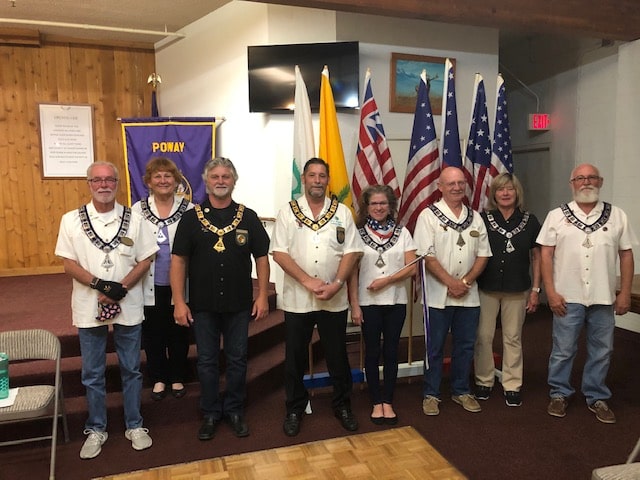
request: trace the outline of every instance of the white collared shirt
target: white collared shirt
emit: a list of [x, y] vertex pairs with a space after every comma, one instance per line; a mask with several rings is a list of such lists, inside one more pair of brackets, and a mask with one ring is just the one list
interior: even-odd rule
[[[78, 209], [66, 213], [62, 216], [55, 252], [57, 256], [76, 261], [82, 267], [100, 279], [120, 282], [139, 262], [152, 256], [158, 249], [156, 239], [146, 221], [137, 212], [132, 212], [129, 226], [125, 235], [134, 243], [130, 246], [121, 243], [108, 255], [114, 265], [107, 270], [102, 264], [105, 258], [105, 253], [93, 245], [83, 230]], [[143, 322], [143, 289], [141, 281], [129, 289], [127, 295], [119, 303], [123, 311], [112, 320], [100, 323], [96, 319], [98, 312], [98, 292], [74, 279], [72, 294], [72, 313], [73, 325], [79, 328], [89, 328], [112, 323], [130, 326]], [[87, 214], [96, 233], [104, 242], [109, 242], [115, 237], [119, 230], [124, 208], [117, 203], [112, 211], [105, 214], [98, 213], [91, 202], [87, 206]]]
[[[485, 224], [480, 214], [474, 212], [471, 224], [459, 234], [456, 230], [450, 227], [445, 227], [430, 209], [426, 208], [419, 214], [414, 235], [414, 240], [418, 247], [418, 255], [434, 256], [443, 268], [451, 275], [456, 278], [461, 278], [470, 271], [477, 257], [492, 257]], [[449, 306], [475, 307], [480, 305], [477, 282], [473, 282], [468, 294], [461, 298], [450, 297], [447, 293], [447, 287], [432, 275], [427, 273], [427, 301], [429, 307], [442, 308]], [[455, 223], [461, 223], [467, 218], [467, 207], [463, 205], [461, 213], [458, 218], [442, 199], [434, 205], [446, 216]], [[464, 242], [463, 247], [457, 244], [461, 235]]]
[[[334, 281], [341, 259], [345, 254], [362, 252], [356, 228], [351, 211], [344, 204], [339, 204], [336, 213], [327, 224], [315, 231], [300, 222], [287, 204], [278, 213], [270, 244], [270, 253], [277, 252], [286, 253], [309, 275], [329, 283]], [[348, 309], [347, 288], [342, 288], [329, 300], [319, 300], [296, 280], [285, 273], [283, 288], [283, 309], [295, 313], [304, 313], [323, 310], [336, 312]], [[303, 195], [297, 201], [302, 213], [309, 218], [314, 218], [306, 199]], [[324, 216], [331, 204], [331, 200], [325, 197], [325, 204], [318, 218]]]
[[[566, 302], [586, 305], [611, 305], [615, 302], [616, 282], [616, 268], [619, 251], [628, 250], [638, 243], [624, 212], [613, 205], [610, 217], [605, 225], [589, 235], [590, 248], [583, 246], [588, 234], [572, 224], [565, 216], [561, 208], [557, 208], [549, 212], [536, 240], [539, 245], [555, 247], [553, 259], [553, 280], [556, 291], [563, 296]], [[600, 200], [589, 214], [585, 214], [573, 200], [568, 205], [576, 217], [588, 226], [600, 219], [604, 205]]]
[[[405, 264], [405, 253], [417, 250], [417, 248], [408, 230], [403, 227], [396, 243], [386, 251], [379, 253], [364, 242], [358, 234], [364, 254], [360, 261], [359, 269], [358, 292], [359, 305], [363, 306], [376, 305], [386, 305], [407, 304], [407, 289], [404, 282], [395, 282], [382, 289], [375, 292], [366, 289], [375, 279], [391, 275], [401, 269]], [[381, 268], [375, 264], [380, 256], [385, 264]], [[382, 243], [374, 234], [371, 238], [377, 243]]]

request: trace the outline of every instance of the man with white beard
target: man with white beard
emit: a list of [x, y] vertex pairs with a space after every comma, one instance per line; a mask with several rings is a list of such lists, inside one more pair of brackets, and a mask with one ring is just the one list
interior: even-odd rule
[[[611, 359], [616, 315], [625, 315], [630, 309], [634, 263], [632, 247], [637, 241], [625, 214], [621, 209], [599, 200], [599, 191], [604, 181], [595, 165], [581, 164], [572, 171], [570, 182], [574, 200], [549, 212], [536, 241], [541, 245], [541, 273], [550, 308], [553, 314], [553, 344], [549, 362], [548, 380], [551, 399], [547, 409], [549, 415], [560, 418], [565, 416], [568, 402], [576, 391], [569, 383], [579, 337], [583, 326], [586, 330], [587, 357], [582, 378], [582, 391], [588, 407], [602, 423], [615, 423], [617, 419], [607, 403], [612, 394], [605, 382]], [[620, 290], [616, 295], [616, 256], [620, 262]]]

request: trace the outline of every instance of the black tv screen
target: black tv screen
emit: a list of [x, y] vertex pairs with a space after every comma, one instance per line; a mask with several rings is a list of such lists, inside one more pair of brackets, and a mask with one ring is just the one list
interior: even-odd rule
[[321, 77], [323, 68], [327, 64], [336, 109], [351, 109], [359, 107], [359, 42], [335, 42], [330, 43], [295, 44], [256, 46], [248, 46], [249, 104], [250, 112], [289, 112], [293, 111], [295, 88], [295, 65], [299, 66], [307, 88], [312, 111], [319, 111]]

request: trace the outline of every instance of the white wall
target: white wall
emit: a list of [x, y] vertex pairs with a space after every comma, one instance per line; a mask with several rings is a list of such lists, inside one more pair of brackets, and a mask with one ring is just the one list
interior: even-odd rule
[[[218, 154], [229, 157], [237, 165], [240, 177], [234, 196], [256, 210], [261, 217], [274, 217], [279, 208], [289, 199], [292, 150], [292, 114], [277, 114], [249, 113], [246, 47], [250, 45], [357, 40], [361, 42], [360, 51], [361, 83], [367, 68], [371, 68], [374, 93], [381, 113], [400, 181], [404, 178], [413, 114], [388, 113], [390, 56], [394, 52], [456, 58], [458, 71], [456, 84], [461, 135], [467, 135], [474, 73], [480, 72], [484, 74], [489, 110], [495, 104], [495, 80], [497, 72], [497, 31], [493, 29], [469, 28], [412, 20], [406, 20], [246, 2], [232, 2], [185, 28], [186, 39], [157, 47], [156, 66], [163, 79], [159, 94], [160, 113], [164, 116], [214, 115], [227, 117], [218, 132]], [[347, 168], [351, 173], [355, 157], [359, 112], [338, 114]], [[406, 41], [409, 45], [379, 43], [388, 40]], [[318, 132], [317, 117], [314, 113], [314, 129]], [[440, 119], [436, 116], [436, 128], [440, 129]]]
[[[588, 51], [581, 56], [578, 67], [567, 69], [546, 80], [529, 86], [541, 99], [541, 111], [551, 113], [552, 129], [544, 134], [528, 132], [526, 128], [527, 114], [535, 111], [535, 104], [530, 94], [524, 89], [513, 91], [509, 98], [509, 106], [514, 152], [529, 152], [514, 155], [515, 173], [523, 182], [529, 208], [543, 220], [549, 210], [570, 199], [571, 195], [568, 181], [572, 168], [581, 163], [591, 163], [597, 166], [605, 180], [601, 195], [602, 199], [613, 203], [624, 209], [636, 234], [640, 234], [640, 212], [637, 207], [640, 197], [636, 141], [640, 124], [638, 113], [640, 106], [640, 41], [613, 49]], [[617, 326], [640, 332], [640, 315], [628, 314], [617, 318]], [[640, 265], [640, 248], [634, 248], [636, 273]], [[546, 147], [549, 151], [535, 151]]]

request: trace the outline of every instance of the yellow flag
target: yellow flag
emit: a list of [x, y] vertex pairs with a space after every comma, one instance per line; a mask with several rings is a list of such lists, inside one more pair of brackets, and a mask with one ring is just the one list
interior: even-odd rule
[[329, 180], [328, 189], [331, 196], [335, 195], [338, 199], [354, 212], [352, 196], [344, 156], [334, 100], [329, 78], [328, 68], [325, 66], [322, 73], [320, 99], [320, 108], [319, 157], [327, 162], [329, 166]]

